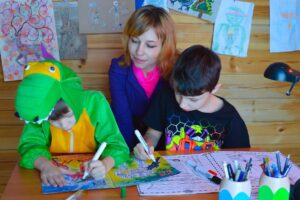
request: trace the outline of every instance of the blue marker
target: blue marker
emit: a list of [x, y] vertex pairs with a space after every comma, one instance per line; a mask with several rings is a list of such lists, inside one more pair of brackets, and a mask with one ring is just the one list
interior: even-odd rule
[[284, 167], [282, 171], [282, 174], [284, 174], [289, 164], [290, 155], [289, 153], [285, 161]]
[[287, 168], [284, 172], [283, 177], [287, 176], [287, 175], [290, 170], [292, 166], [291, 163], [289, 163]]
[[231, 164], [227, 164], [227, 168], [229, 177], [230, 180], [234, 180], [234, 174]]
[[278, 151], [276, 153], [277, 167], [279, 174], [281, 171], [281, 166], [280, 159], [280, 155]]
[[280, 176], [280, 175], [279, 171], [274, 163], [271, 165], [271, 166], [273, 170], [274, 174], [274, 177], [279, 178]]

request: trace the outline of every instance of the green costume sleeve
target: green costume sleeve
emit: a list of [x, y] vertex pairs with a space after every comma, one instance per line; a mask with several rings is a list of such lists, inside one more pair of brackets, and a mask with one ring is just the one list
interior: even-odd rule
[[129, 157], [129, 150], [121, 133], [116, 123], [114, 116], [108, 103], [106, 99], [102, 93], [94, 91], [86, 91], [86, 109], [89, 115], [91, 120], [95, 127], [95, 138], [99, 146], [104, 140], [108, 144], [102, 155], [104, 157], [111, 156], [115, 162], [115, 166], [119, 165], [126, 161]]
[[50, 134], [48, 130], [50, 129], [45, 127], [46, 126], [50, 126], [44, 123], [43, 125], [29, 123], [24, 126], [23, 132], [19, 142], [18, 151], [21, 155], [20, 166], [29, 169], [33, 169], [34, 167], [34, 162], [38, 157], [42, 156], [48, 159], [51, 159], [51, 155], [48, 149], [49, 145], [50, 138]]

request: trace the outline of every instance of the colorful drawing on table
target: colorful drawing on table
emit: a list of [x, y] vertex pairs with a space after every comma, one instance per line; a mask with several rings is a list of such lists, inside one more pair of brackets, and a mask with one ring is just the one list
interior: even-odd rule
[[178, 174], [180, 172], [174, 168], [162, 157], [157, 153], [155, 154], [156, 160], [155, 164], [153, 161], [149, 160], [144, 161], [133, 158], [130, 158], [130, 160], [116, 168], [112, 169], [103, 180], [95, 180], [89, 176], [86, 180], [81, 180], [84, 172], [83, 163], [93, 158], [93, 154], [77, 154], [73, 155], [53, 156], [53, 162], [55, 165], [60, 167], [62, 172], [64, 173], [64, 177], [67, 183], [67, 185], [63, 187], [59, 187], [49, 186], [42, 184], [42, 193], [47, 194], [65, 192], [81, 190], [88, 190], [106, 188], [113, 188], [125, 186], [135, 185], [152, 181], [158, 180], [162, 178]]
[[44, 44], [49, 52], [59, 61], [59, 56], [56, 32], [54, 20], [53, 4], [51, 0], [0, 0], [0, 47], [2, 64], [4, 77], [4, 81], [22, 80], [24, 67], [27, 62], [41, 60], [42, 58], [40, 47], [41, 44]]
[[169, 8], [185, 14], [193, 16], [209, 21], [213, 23], [215, 21], [218, 11], [221, 1], [222, 0], [168, 0], [168, 6]]

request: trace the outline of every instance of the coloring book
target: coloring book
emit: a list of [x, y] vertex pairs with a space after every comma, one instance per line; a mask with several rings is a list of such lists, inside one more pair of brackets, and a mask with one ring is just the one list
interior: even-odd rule
[[74, 191], [81, 190], [88, 190], [104, 188], [114, 188], [124, 186], [136, 185], [138, 184], [156, 180], [173, 175], [180, 173], [179, 171], [174, 168], [162, 157], [156, 153], [156, 163], [150, 160], [145, 161], [134, 158], [130, 158], [130, 160], [116, 168], [114, 168], [106, 175], [105, 179], [101, 180], [95, 180], [90, 177], [83, 181], [82, 178], [84, 171], [83, 163], [86, 161], [91, 160], [93, 156], [92, 154], [80, 154], [70, 155], [54, 156], [52, 159], [54, 164], [59, 167], [64, 175], [67, 185], [63, 187], [59, 187], [49, 186], [42, 184], [42, 193], [46, 194], [64, 192]]

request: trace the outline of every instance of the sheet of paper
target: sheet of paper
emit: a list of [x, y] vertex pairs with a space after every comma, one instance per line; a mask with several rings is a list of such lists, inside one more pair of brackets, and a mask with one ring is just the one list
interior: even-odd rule
[[42, 183], [42, 191], [44, 194], [64, 192], [74, 191], [81, 190], [88, 190], [106, 188], [113, 188], [117, 187], [134, 185], [151, 181], [155, 181], [162, 178], [174, 175], [180, 172], [174, 168], [163, 158], [159, 154], [155, 154], [158, 165], [153, 164], [151, 160], [144, 161], [132, 158], [125, 163], [116, 168], [113, 168], [107, 175], [104, 180], [95, 180], [90, 177], [85, 180], [82, 180], [83, 172], [84, 172], [83, 163], [91, 159], [93, 155], [79, 154], [74, 155], [56, 156], [53, 157], [53, 163], [60, 168], [64, 175], [67, 185], [63, 187], [58, 187], [48, 186]]
[[300, 32], [300, 0], [287, 0], [283, 1], [279, 0], [270, 0], [270, 52], [287, 52], [291, 51], [300, 50], [300, 42], [299, 38]]
[[213, 39], [212, 50], [219, 54], [230, 55], [241, 57], [246, 57], [250, 38], [252, 18], [253, 15], [254, 5], [253, 3], [244, 2], [235, 0], [222, 0], [215, 23], [214, 28]]
[[130, 15], [134, 10], [134, 1], [130, 0], [78, 0], [79, 12], [79, 29], [80, 33], [113, 33], [122, 32], [126, 23], [126, 22]]
[[40, 47], [41, 43], [46, 47], [47, 51], [51, 53], [58, 61], [59, 59], [59, 55], [55, 25], [53, 8], [53, 4], [51, 0], [0, 0], [0, 47], [2, 64], [4, 77], [4, 81], [22, 80], [23, 78], [24, 65], [30, 61], [35, 61], [43, 59]]
[[197, 17], [214, 23], [218, 12], [221, 1], [225, 1], [223, 0], [184, 0], [186, 1], [178, 0], [168, 0], [168, 6], [169, 8], [185, 14]]
[[195, 154], [193, 155], [168, 156], [163, 156], [172, 166], [181, 172], [181, 173], [173, 176], [162, 179], [158, 182], [156, 181], [138, 185], [138, 191], [141, 196], [168, 195], [178, 195], [189, 194], [206, 193], [217, 192], [219, 187], [219, 186], [213, 183], [204, 177], [200, 177], [193, 173], [190, 167], [186, 164], [188, 160], [192, 160], [199, 165], [203, 166], [208, 170], [207, 168], [216, 170], [209, 162], [207, 159], [203, 159], [203, 156], [198, 156], [201, 154]]
[[158, 7], [160, 7], [164, 9], [168, 12], [169, 12], [168, 6], [167, 4], [167, 0], [144, 0], [143, 4], [142, 4], [143, 6], [148, 5], [152, 5]]
[[62, 59], [87, 59], [87, 39], [86, 35], [79, 33], [79, 27], [78, 6], [78, 2], [54, 2], [54, 11], [57, 33], [58, 41], [60, 57]]
[[[243, 169], [251, 157], [252, 159], [252, 167], [248, 177], [250, 179], [252, 187], [252, 191], [251, 195], [252, 199], [257, 199], [259, 180], [262, 173], [262, 170], [260, 166], [264, 157], [270, 157], [270, 163], [276, 163], [275, 152], [259, 152], [237, 151], [219, 151], [219, 152], [172, 156], [164, 156], [165, 159], [174, 167], [181, 171], [180, 174], [162, 179], [163, 180], [138, 185], [138, 190], [141, 196], [168, 195], [192, 194], [201, 193], [218, 192], [219, 186], [213, 184], [204, 177], [195, 176], [185, 163], [189, 160], [196, 162], [200, 166], [207, 170], [211, 169], [218, 173], [219, 178], [224, 176], [223, 167], [223, 162], [234, 164], [234, 160], [237, 160]], [[291, 170], [288, 175], [290, 179], [291, 184], [294, 184], [300, 177], [300, 169], [297, 165], [293, 164]], [[281, 165], [283, 166], [286, 158], [284, 155], [280, 154]]]

